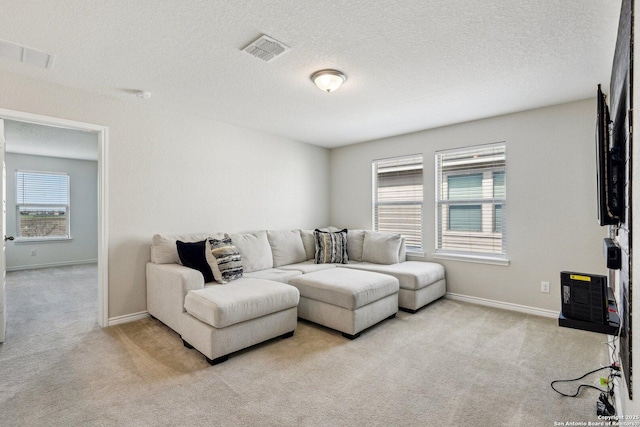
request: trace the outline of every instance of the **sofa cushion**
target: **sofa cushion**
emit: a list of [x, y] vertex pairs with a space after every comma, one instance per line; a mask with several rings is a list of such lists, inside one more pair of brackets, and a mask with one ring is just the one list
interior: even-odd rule
[[307, 260], [305, 249], [299, 230], [281, 230], [277, 231], [267, 231], [267, 236], [271, 249], [273, 257], [273, 267], [278, 267], [284, 265], [302, 262]]
[[349, 229], [347, 233], [347, 250], [349, 261], [362, 261], [363, 248], [365, 235], [365, 230], [355, 230]]
[[347, 244], [347, 228], [337, 232], [326, 232], [316, 229], [314, 231], [316, 251], [315, 252], [315, 264], [332, 263], [348, 263]]
[[315, 260], [315, 237], [312, 230], [299, 230], [303, 244], [306, 254], [306, 260]]
[[303, 273], [297, 270], [288, 270], [277, 268], [271, 268], [257, 271], [245, 274], [243, 277], [260, 279], [271, 280], [287, 284], [291, 278], [295, 277]]
[[225, 285], [212, 285], [198, 290], [190, 291], [185, 298], [184, 308], [190, 314], [199, 320], [217, 328], [222, 328], [245, 321], [257, 318], [297, 306], [299, 299], [299, 292], [295, 287], [268, 280], [242, 278]]
[[399, 255], [402, 242], [401, 234], [395, 234], [381, 233], [367, 230], [365, 232], [362, 257], [362, 261], [380, 264], [394, 264], [399, 262]]
[[214, 281], [214, 276], [206, 256], [206, 249], [207, 241], [205, 240], [197, 242], [183, 242], [178, 240], [176, 241], [177, 251], [181, 261], [182, 265], [200, 271], [204, 278], [205, 283]]
[[209, 238], [213, 238], [220, 239], [225, 237], [224, 233], [208, 233], [204, 234], [194, 234], [172, 235], [163, 235], [157, 234], [153, 236], [151, 248], [151, 261], [156, 264], [169, 264], [173, 263], [180, 264], [180, 260], [177, 252], [176, 243], [177, 239], [184, 242], [196, 242], [205, 240]]
[[322, 270], [327, 269], [334, 268], [338, 265], [334, 263], [316, 264], [314, 260], [308, 260], [303, 262], [279, 267], [280, 269], [285, 270], [291, 270], [298, 271], [304, 274], [308, 273]]
[[404, 236], [403, 236], [401, 240], [400, 250], [399, 255], [399, 262], [403, 262], [407, 261], [406, 250], [406, 240]]
[[222, 284], [227, 283], [232, 280], [242, 277], [243, 273], [243, 269], [241, 256], [238, 250], [232, 243], [232, 239], [227, 237], [223, 239], [208, 239], [207, 244], [207, 258], [216, 281]]
[[244, 273], [248, 273], [273, 267], [273, 257], [270, 245], [268, 240], [266, 231], [260, 231], [256, 232], [243, 234], [230, 234], [229, 236], [232, 240], [233, 244], [237, 247], [241, 255], [242, 259]]

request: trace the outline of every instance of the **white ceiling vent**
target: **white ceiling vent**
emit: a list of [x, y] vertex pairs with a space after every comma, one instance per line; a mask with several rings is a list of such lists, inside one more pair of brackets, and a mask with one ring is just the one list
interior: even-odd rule
[[284, 44], [266, 35], [262, 35], [247, 46], [242, 50], [247, 53], [266, 62], [268, 62], [287, 52], [290, 48]]
[[23, 62], [41, 68], [52, 69], [55, 61], [55, 55], [50, 54], [16, 44], [0, 40], [0, 58], [4, 58]]

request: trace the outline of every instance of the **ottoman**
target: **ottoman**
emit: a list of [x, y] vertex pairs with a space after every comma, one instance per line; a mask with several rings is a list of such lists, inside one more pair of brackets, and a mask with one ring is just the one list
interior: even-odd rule
[[208, 285], [201, 289], [189, 291], [186, 296], [181, 321], [182, 338], [185, 346], [196, 349], [205, 355], [210, 364], [216, 364], [227, 360], [229, 354], [275, 337], [291, 337], [297, 326], [297, 306], [300, 294], [296, 288], [282, 283], [261, 279], [241, 278], [224, 285]]
[[300, 292], [300, 301], [298, 307], [298, 317], [340, 331], [346, 338], [353, 339], [357, 338], [363, 330], [385, 319], [394, 317], [398, 309], [398, 296], [399, 284], [398, 279], [392, 276], [373, 272], [350, 269], [334, 268], [301, 275], [290, 279], [289, 284], [296, 287]]

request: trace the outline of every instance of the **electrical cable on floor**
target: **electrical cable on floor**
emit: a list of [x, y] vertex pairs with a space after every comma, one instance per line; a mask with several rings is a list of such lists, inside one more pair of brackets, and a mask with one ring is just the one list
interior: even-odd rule
[[[577, 397], [583, 388], [589, 388], [594, 389], [600, 392], [599, 400], [596, 403], [598, 415], [609, 416], [615, 415], [616, 411], [610, 400], [614, 394], [614, 378], [620, 377], [619, 366], [615, 360], [615, 357], [612, 356], [613, 364], [601, 367], [588, 372], [578, 378], [565, 380], [555, 380], [551, 382], [551, 388], [559, 394], [566, 397]], [[555, 388], [554, 384], [561, 383], [568, 383], [581, 380], [594, 373], [608, 369], [610, 370], [607, 378], [600, 378], [601, 385], [606, 385], [606, 390], [590, 384], [580, 384], [574, 394], [570, 394], [564, 393]], [[607, 342], [607, 346], [615, 353], [616, 346], [614, 340], [613, 344]]]
[[598, 387], [588, 384], [580, 384], [574, 394], [567, 394], [560, 391], [555, 388], [553, 384], [560, 383], [566, 383], [571, 382], [578, 381], [583, 379], [589, 375], [606, 369], [610, 369], [612, 366], [605, 366], [588, 372], [580, 377], [574, 379], [560, 380], [555, 380], [551, 382], [551, 388], [558, 393], [563, 396], [568, 397], [577, 397], [579, 394], [582, 388], [591, 388], [597, 390], [602, 393], [607, 393], [609, 390], [604, 390]]

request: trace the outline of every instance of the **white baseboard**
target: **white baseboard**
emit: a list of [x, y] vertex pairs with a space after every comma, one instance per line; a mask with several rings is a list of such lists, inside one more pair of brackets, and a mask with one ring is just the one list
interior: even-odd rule
[[112, 326], [116, 325], [136, 321], [151, 317], [146, 310], [141, 312], [128, 314], [126, 315], [109, 318], [107, 326]]
[[94, 264], [99, 261], [96, 259], [89, 259], [91, 260], [68, 261], [64, 262], [50, 263], [38, 264], [19, 266], [7, 267], [5, 271], [18, 271], [34, 269], [38, 269], [56, 267], [71, 266], [75, 265]]
[[503, 309], [550, 318], [558, 318], [560, 312], [516, 304], [493, 300], [447, 292], [446, 297], [447, 298], [454, 300], [462, 301], [480, 305]]

